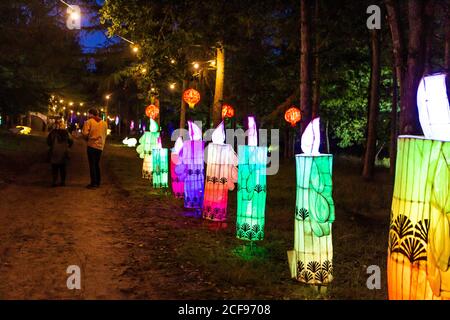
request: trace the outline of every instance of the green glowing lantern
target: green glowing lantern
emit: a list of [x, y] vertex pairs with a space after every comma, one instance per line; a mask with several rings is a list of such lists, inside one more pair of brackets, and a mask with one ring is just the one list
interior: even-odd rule
[[142, 174], [143, 178], [151, 180], [152, 178], [151, 171], [152, 173], [152, 159], [151, 154], [153, 149], [158, 147], [158, 139], [160, 136], [159, 127], [156, 121], [150, 118], [150, 131], [146, 131], [143, 135], [139, 140], [139, 145], [136, 150], [139, 155], [141, 159], [144, 159], [143, 163]]
[[417, 103], [420, 123], [425, 137], [417, 136], [399, 136], [395, 180], [391, 212], [387, 266], [389, 299], [402, 300], [450, 300], [450, 108], [447, 92], [445, 75], [439, 74], [424, 77], [420, 83], [417, 95]]
[[252, 241], [263, 240], [264, 236], [265, 213], [266, 197], [267, 190], [266, 181], [267, 147], [257, 147], [257, 133], [255, 121], [253, 117], [248, 117], [249, 129], [249, 145], [242, 145], [238, 146], [238, 170], [237, 221], [236, 226], [237, 238]]
[[152, 169], [153, 169], [152, 173], [153, 187], [156, 188], [168, 188], [168, 150], [169, 149], [165, 148], [152, 149]]
[[319, 118], [312, 121], [302, 136], [302, 149], [304, 153], [296, 155], [296, 200], [294, 246], [294, 250], [288, 252], [289, 263], [292, 277], [301, 282], [313, 285], [326, 285], [333, 280], [333, 265], [332, 232], [331, 227], [335, 217], [335, 210], [332, 195], [332, 155], [319, 153], [320, 137]]

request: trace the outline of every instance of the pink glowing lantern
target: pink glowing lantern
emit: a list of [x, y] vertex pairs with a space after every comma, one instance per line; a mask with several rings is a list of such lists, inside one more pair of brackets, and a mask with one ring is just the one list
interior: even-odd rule
[[183, 147], [183, 140], [181, 136], [180, 135], [175, 142], [174, 148], [171, 151], [171, 160], [170, 164], [171, 180], [172, 190], [176, 198], [183, 198], [184, 196], [184, 181], [180, 180], [180, 177], [176, 174], [175, 169], [176, 167], [179, 163], [179, 154], [181, 150]]
[[203, 218], [215, 221], [225, 221], [227, 216], [228, 190], [232, 191], [237, 180], [238, 170], [237, 172], [238, 159], [236, 154], [231, 145], [225, 143], [225, 138], [224, 121], [215, 129], [212, 135], [212, 143], [207, 146], [206, 158], [207, 168], [206, 173], [205, 190], [203, 206]]
[[175, 168], [175, 172], [180, 180], [184, 182], [184, 204], [185, 208], [201, 210], [203, 202], [204, 182], [204, 141], [202, 141], [202, 133], [200, 128], [191, 121], [188, 122], [190, 139], [189, 141], [184, 141], [183, 146], [179, 154], [179, 162]]

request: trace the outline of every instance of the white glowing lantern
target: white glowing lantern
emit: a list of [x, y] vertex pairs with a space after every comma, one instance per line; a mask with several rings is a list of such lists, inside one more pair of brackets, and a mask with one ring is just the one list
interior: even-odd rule
[[417, 94], [417, 100], [420, 123], [425, 136], [428, 139], [444, 141], [450, 141], [450, 109], [446, 85], [446, 74], [438, 74], [424, 77], [420, 82]]
[[116, 115], [115, 122], [116, 126], [119, 125], [120, 120], [118, 115], [117, 117]]
[[319, 150], [320, 144], [320, 118], [315, 118], [317, 119], [312, 120], [305, 130], [301, 138], [301, 148], [304, 153], [308, 155], [316, 155], [320, 154]]
[[129, 147], [135, 147], [137, 144], [137, 139], [133, 138], [129, 139], [127, 136], [122, 142], [124, 144], [128, 146]]
[[237, 172], [238, 159], [236, 154], [230, 144], [225, 144], [225, 131], [223, 120], [218, 127], [214, 131], [212, 135], [212, 143], [207, 146], [206, 159], [207, 166], [206, 175], [203, 209], [203, 218], [215, 221], [225, 221], [227, 216], [228, 190], [232, 191], [237, 180], [238, 170]]

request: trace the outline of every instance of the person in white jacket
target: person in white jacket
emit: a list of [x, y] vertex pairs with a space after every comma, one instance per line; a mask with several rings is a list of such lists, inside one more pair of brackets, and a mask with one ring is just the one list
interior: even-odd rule
[[93, 108], [88, 111], [88, 115], [89, 119], [84, 124], [82, 131], [83, 135], [87, 141], [87, 152], [90, 170], [90, 177], [91, 181], [87, 188], [92, 189], [98, 188], [101, 182], [100, 165], [100, 161], [103, 149], [105, 145], [108, 127], [106, 122], [99, 117], [99, 113], [97, 109]]

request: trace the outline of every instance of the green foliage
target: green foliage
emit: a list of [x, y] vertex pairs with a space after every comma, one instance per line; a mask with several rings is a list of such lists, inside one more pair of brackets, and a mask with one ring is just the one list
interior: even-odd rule
[[84, 73], [84, 65], [79, 44], [77, 40], [77, 32], [68, 30], [65, 25], [65, 11], [61, 11], [61, 6], [53, 1], [23, 0], [5, 0], [1, 2], [0, 17], [0, 63], [0, 112], [16, 114], [29, 110], [44, 110], [47, 106], [49, 97], [52, 93], [65, 94], [79, 91], [81, 83], [80, 79]]

